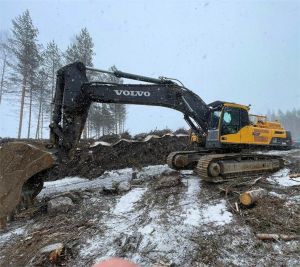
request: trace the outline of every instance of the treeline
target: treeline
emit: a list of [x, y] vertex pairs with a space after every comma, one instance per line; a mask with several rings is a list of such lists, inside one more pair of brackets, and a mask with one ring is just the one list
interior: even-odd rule
[[292, 111], [288, 111], [284, 112], [280, 110], [276, 111], [278, 112], [270, 111], [269, 111], [267, 115], [268, 119], [273, 120], [277, 120], [281, 122], [287, 130], [291, 131], [292, 135], [292, 138], [296, 140], [300, 140], [300, 109], [293, 109]]
[[[6, 32], [0, 32], [0, 105], [6, 97], [12, 100], [19, 105], [19, 123], [17, 137], [38, 138], [48, 138], [43, 135], [43, 129], [47, 129], [50, 121], [53, 108], [52, 102], [55, 91], [56, 71], [64, 65], [76, 61], [80, 61], [89, 66], [93, 66], [93, 57], [95, 56], [94, 45], [91, 35], [86, 28], [81, 29], [67, 48], [66, 51], [62, 51], [53, 40], [45, 45], [38, 42], [38, 36], [39, 32], [33, 23], [28, 9], [24, 13], [12, 20], [12, 25], [10, 31]], [[124, 132], [124, 125], [126, 117], [126, 109], [124, 105], [116, 104], [100, 104], [98, 103], [91, 106], [83, 134], [84, 138], [98, 137], [105, 134], [119, 134]], [[88, 78], [107, 82], [122, 83], [122, 79], [117, 78], [106, 74], [93, 76]], [[27, 125], [23, 125], [26, 120]]]

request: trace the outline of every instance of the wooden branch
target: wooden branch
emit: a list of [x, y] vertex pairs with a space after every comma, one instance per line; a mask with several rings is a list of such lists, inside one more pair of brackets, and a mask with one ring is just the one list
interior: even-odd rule
[[239, 211], [239, 209], [238, 204], [239, 203], [235, 202], [235, 206], [238, 213]]
[[260, 234], [256, 234], [256, 237], [261, 240], [278, 240], [280, 239], [286, 241], [295, 240], [299, 240], [300, 238], [300, 236], [298, 235], [292, 235], [276, 234], [272, 234], [262, 233], [258, 233]]

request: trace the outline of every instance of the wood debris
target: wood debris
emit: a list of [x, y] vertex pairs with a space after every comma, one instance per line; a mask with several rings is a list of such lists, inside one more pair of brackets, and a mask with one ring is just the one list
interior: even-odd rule
[[300, 235], [293, 235], [277, 234], [272, 234], [262, 233], [258, 233], [260, 234], [256, 234], [256, 237], [261, 240], [280, 240], [280, 239], [285, 241], [296, 240], [300, 240]]

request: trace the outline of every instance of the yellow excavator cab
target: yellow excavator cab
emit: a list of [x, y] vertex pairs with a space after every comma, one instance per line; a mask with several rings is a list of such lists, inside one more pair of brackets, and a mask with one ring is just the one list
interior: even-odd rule
[[250, 109], [248, 106], [232, 103], [224, 103], [221, 110], [220, 114], [218, 127], [220, 146], [227, 146], [235, 144], [241, 147], [263, 146], [271, 148], [281, 147], [284, 148], [290, 148], [292, 142], [290, 133], [286, 131], [280, 122], [276, 121], [268, 121], [266, 116], [249, 114]]

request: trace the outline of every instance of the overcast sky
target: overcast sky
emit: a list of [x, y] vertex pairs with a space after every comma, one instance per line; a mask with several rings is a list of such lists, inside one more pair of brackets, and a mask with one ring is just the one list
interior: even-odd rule
[[[72, 38], [82, 27], [88, 27], [95, 45], [95, 53], [94, 66], [105, 69], [115, 64], [122, 71], [157, 77], [163, 75], [179, 79], [189, 88], [201, 96], [206, 103], [216, 100], [223, 100], [245, 104], [252, 104], [252, 112], [264, 114], [269, 110], [300, 108], [300, 1], [177, 1], [173, 0], [117, 1], [6, 1], [0, 0], [0, 30], [11, 29], [11, 20], [28, 9], [35, 25], [39, 30], [39, 41], [44, 44], [54, 39], [62, 50], [66, 49]], [[179, 112], [157, 107], [130, 106], [128, 110], [127, 129], [134, 133], [167, 127], [174, 129], [186, 125]], [[5, 104], [0, 107], [0, 117], [1, 121], [0, 136], [8, 135], [15, 136], [17, 131], [17, 119], [11, 119], [11, 115], [18, 114], [18, 107]]]

